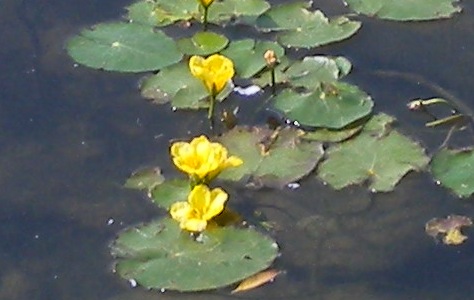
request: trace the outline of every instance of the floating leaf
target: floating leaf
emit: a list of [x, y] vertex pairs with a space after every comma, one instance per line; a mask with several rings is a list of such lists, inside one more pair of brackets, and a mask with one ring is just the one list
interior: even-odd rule
[[165, 178], [161, 173], [161, 169], [157, 167], [147, 168], [135, 171], [127, 180], [124, 185], [125, 188], [144, 190], [150, 191], [157, 186], [164, 182]]
[[183, 53], [190, 55], [199, 55], [203, 56], [215, 53], [221, 50], [226, 47], [229, 41], [225, 36], [211, 32], [198, 32], [191, 38], [185, 38], [178, 41], [178, 46]]
[[245, 39], [230, 43], [229, 47], [222, 52], [222, 54], [230, 58], [234, 63], [236, 71], [238, 77], [245, 78], [249, 78], [253, 76], [264, 69], [266, 65], [264, 58], [264, 53], [268, 50], [273, 50], [278, 58], [282, 58], [284, 55], [284, 49], [276, 43], [265, 41], [256, 41], [249, 39]]
[[462, 243], [468, 238], [461, 233], [461, 227], [472, 226], [472, 220], [466, 216], [454, 215], [449, 215], [448, 217], [443, 219], [435, 218], [432, 219], [425, 224], [425, 229], [426, 233], [436, 239], [439, 234], [444, 235], [443, 239], [443, 243], [450, 245], [457, 245]]
[[279, 275], [281, 271], [273, 269], [268, 270], [264, 271], [251, 276], [242, 281], [235, 289], [231, 291], [231, 295], [232, 294], [249, 290], [256, 288], [266, 283], [271, 282], [273, 281], [275, 277]]
[[152, 202], [158, 206], [165, 209], [165, 210], [169, 210], [170, 206], [174, 203], [180, 201], [187, 201], [190, 190], [190, 183], [186, 180], [176, 180], [172, 180], [166, 181], [152, 189], [150, 195]]
[[452, 4], [458, 2], [458, 0], [424, 0], [420, 1], [406, 0], [399, 0], [395, 1], [391, 0], [345, 0], [345, 2], [349, 7], [357, 12], [371, 16], [375, 16], [379, 18], [403, 21], [418, 20], [431, 20], [451, 17], [453, 14], [461, 11], [461, 6], [455, 6]]
[[358, 125], [356, 126], [352, 126], [344, 128], [337, 130], [333, 130], [325, 128], [320, 128], [310, 132], [306, 132], [306, 134], [302, 138], [307, 140], [311, 140], [323, 142], [340, 142], [345, 140], [353, 136], [361, 131], [364, 125]]
[[309, 48], [327, 44], [345, 39], [353, 35], [361, 26], [360, 22], [354, 21], [342, 16], [333, 18], [329, 20], [321, 11], [308, 11], [311, 6], [310, 2], [297, 2], [293, 3], [286, 3], [275, 7], [269, 10], [256, 21], [259, 28], [265, 31], [272, 30], [282, 30], [278, 35], [278, 41], [282, 44], [289, 47], [305, 48]]
[[301, 140], [300, 136], [302, 132], [294, 128], [287, 127], [285, 128], [274, 130], [258, 127], [247, 128], [245, 127], [236, 127], [219, 138], [219, 140], [222, 144], [226, 146], [229, 152], [241, 158], [245, 162], [241, 166], [224, 171], [218, 178], [236, 181], [244, 181], [250, 185], [257, 187], [265, 186], [276, 187], [282, 187], [303, 177], [313, 170], [323, 153], [322, 144], [315, 142], [310, 142]]
[[420, 170], [428, 164], [429, 160], [420, 146], [388, 126], [394, 118], [383, 114], [379, 114], [371, 119], [361, 133], [356, 137], [339, 144], [334, 145], [327, 150], [327, 159], [321, 163], [318, 169], [318, 176], [334, 188], [339, 189], [354, 184], [360, 184], [368, 181], [370, 190], [375, 192], [380, 191], [384, 192], [391, 191], [404, 175], [413, 170]]
[[332, 82], [334, 83], [324, 84], [322, 88], [312, 92], [300, 93], [290, 89], [283, 90], [274, 99], [274, 107], [285, 114], [288, 119], [297, 121], [300, 125], [337, 129], [341, 128], [370, 114], [373, 106], [373, 101], [366, 93], [362, 91], [356, 86], [340, 82]]
[[203, 102], [202, 106], [206, 107], [205, 99], [208, 95], [208, 93], [201, 81], [194, 77], [190, 72], [187, 63], [180, 63], [168, 67], [162, 70], [157, 74], [148, 78], [142, 83], [141, 90], [142, 95], [146, 98], [152, 99], [157, 103], [161, 104], [172, 100], [180, 90], [185, 89], [194, 91], [189, 99], [191, 104], [201, 100]]
[[210, 226], [196, 239], [189, 234], [180, 230], [178, 223], [168, 218], [164, 218], [146, 225], [129, 229], [121, 233], [111, 247], [111, 252], [118, 259], [115, 268], [118, 274], [128, 280], [134, 280], [139, 284], [147, 288], [184, 291], [196, 291], [213, 289], [229, 285], [267, 268], [278, 255], [278, 247], [274, 241], [251, 229], [239, 229], [231, 227], [214, 227]]
[[474, 165], [474, 154], [473, 149], [469, 149], [455, 150], [443, 149], [434, 155], [431, 165], [431, 170], [435, 179], [439, 181], [444, 186], [450, 189], [460, 197], [468, 197], [474, 193], [474, 167], [470, 167]]
[[183, 21], [188, 20], [198, 13], [199, 3], [195, 0], [172, 0], [174, 1], [156, 0], [153, 1], [146, 0], [142, 1], [139, 1], [127, 7], [128, 13], [127, 17], [131, 22], [140, 23], [153, 26], [166, 26], [174, 23], [178, 21]]
[[221, 2], [215, 1], [209, 8], [209, 12], [208, 21], [212, 23], [221, 23], [233, 19], [237, 17], [248, 16], [258, 16], [262, 14], [270, 8], [270, 4], [263, 0], [225, 0]]
[[[319, 89], [322, 83], [330, 83], [335, 81], [346, 75], [350, 68], [350, 63], [347, 59], [341, 58], [333, 58], [325, 56], [309, 56], [300, 61], [293, 63], [285, 72], [287, 79], [293, 87], [304, 87], [309, 90]], [[340, 68], [340, 64], [343, 69], [342, 71]]]
[[181, 60], [182, 56], [174, 41], [161, 31], [143, 25], [131, 23], [110, 23], [106, 24], [100, 24], [90, 29], [83, 30], [79, 35], [74, 37], [68, 42], [67, 49], [70, 56], [79, 63], [92, 68], [123, 72], [141, 72], [145, 71], [158, 70], [175, 63]]
[[[206, 108], [209, 106], [208, 93], [202, 82], [193, 76], [190, 72], [187, 62], [183, 62], [168, 67], [160, 71], [159, 73], [148, 78], [142, 82], [141, 89], [142, 96], [149, 99], [153, 99], [153, 103], [163, 104], [171, 101], [171, 105], [175, 108], [180, 109], [193, 109]], [[217, 97], [218, 101], [223, 101], [232, 91], [232, 85], [230, 82], [226, 87]]]

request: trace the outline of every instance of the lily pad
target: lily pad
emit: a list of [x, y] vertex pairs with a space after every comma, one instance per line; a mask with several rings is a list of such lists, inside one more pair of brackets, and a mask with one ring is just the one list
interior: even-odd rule
[[[152, 99], [154, 103], [159, 104], [170, 102], [172, 106], [178, 109], [193, 109], [206, 108], [209, 106], [208, 93], [201, 81], [196, 78], [191, 74], [187, 63], [183, 62], [168, 67], [162, 70], [157, 74], [149, 77], [141, 83], [141, 90], [142, 96], [148, 99]], [[217, 97], [218, 101], [223, 101], [233, 89], [228, 85]]]
[[284, 57], [284, 49], [276, 43], [267, 41], [255, 41], [251, 39], [245, 39], [230, 43], [228, 48], [221, 52], [224, 55], [228, 57], [234, 62], [234, 66], [237, 74], [240, 78], [249, 78], [261, 71], [266, 67], [266, 62], [264, 58], [264, 53], [268, 50], [273, 50], [278, 59]]
[[431, 170], [435, 179], [439, 181], [441, 185], [451, 189], [454, 193], [460, 197], [468, 197], [474, 193], [474, 167], [474, 152], [472, 148], [467, 149], [455, 150], [443, 149], [434, 155], [431, 165]]
[[191, 19], [198, 11], [199, 3], [194, 0], [184, 0], [164, 1], [156, 0], [152, 1], [146, 0], [138, 1], [127, 7], [128, 13], [127, 18], [134, 23], [138, 23], [160, 27], [169, 25], [179, 21], [183, 21]]
[[334, 82], [327, 84], [323, 84], [321, 88], [315, 91], [300, 93], [290, 89], [286, 89], [279, 93], [274, 99], [274, 107], [285, 114], [286, 118], [297, 121], [300, 125], [338, 129], [344, 127], [353, 122], [370, 114], [372, 110], [373, 104], [372, 98], [356, 86], [340, 82]]
[[190, 234], [182, 231], [177, 222], [168, 218], [164, 218], [146, 225], [129, 229], [121, 233], [111, 247], [111, 251], [117, 260], [115, 268], [118, 274], [128, 280], [133, 280], [147, 288], [165, 290], [190, 291], [199, 291], [223, 287], [239, 281], [267, 268], [278, 255], [278, 246], [274, 241], [252, 229], [241, 229], [230, 227], [210, 227], [197, 239], [193, 238]]
[[262, 0], [225, 0], [221, 2], [215, 1], [209, 8], [209, 12], [208, 21], [214, 23], [220, 23], [244, 16], [258, 16], [262, 14], [270, 8], [270, 4], [266, 1]]
[[175, 0], [171, 1], [157, 0], [151, 1], [145, 0], [143, 1], [139, 1], [127, 7], [128, 13], [127, 17], [130, 21], [158, 27], [170, 25], [178, 21], [182, 21], [189, 20], [198, 13], [199, 3], [195, 0]]
[[293, 87], [304, 87], [309, 90], [314, 90], [320, 88], [321, 83], [331, 83], [343, 77], [350, 71], [351, 65], [349, 61], [343, 57], [333, 58], [325, 56], [309, 56], [300, 61], [293, 63], [285, 72], [287, 79]]
[[178, 46], [184, 54], [193, 55], [199, 55], [203, 56], [215, 53], [221, 50], [226, 47], [229, 41], [225, 36], [216, 33], [210, 32], [198, 32], [191, 38], [185, 38], [178, 41]]
[[142, 83], [141, 88], [142, 96], [149, 99], [153, 99], [155, 103], [160, 104], [166, 103], [172, 100], [178, 92], [183, 89], [194, 90], [194, 95], [190, 99], [193, 104], [197, 100], [205, 99], [208, 95], [208, 93], [202, 83], [190, 73], [188, 65], [185, 63], [177, 63], [162, 70], [158, 73], [148, 78]]
[[218, 140], [227, 148], [229, 152], [241, 158], [244, 162], [242, 166], [225, 170], [218, 178], [222, 179], [236, 181], [242, 181], [250, 186], [257, 187], [267, 186], [268, 187], [283, 187], [289, 183], [296, 181], [303, 177], [312, 171], [323, 154], [323, 149], [321, 143], [304, 141], [299, 137], [304, 133], [297, 129], [288, 127], [272, 130], [260, 127], [252, 127], [250, 128], [238, 126], [221, 136]]
[[176, 179], [174, 180], [170, 180], [156, 186], [151, 190], [150, 195], [152, 202], [158, 206], [165, 209], [165, 210], [169, 210], [170, 206], [174, 203], [180, 201], [187, 201], [188, 195], [190, 191], [190, 183], [186, 180], [180, 180]]
[[125, 188], [144, 190], [150, 191], [159, 185], [163, 183], [165, 179], [161, 172], [161, 169], [157, 167], [150, 168], [146, 168], [135, 171], [127, 180], [124, 185]]
[[182, 59], [182, 54], [178, 49], [175, 42], [161, 31], [143, 25], [131, 23], [109, 23], [97, 25], [91, 29], [84, 30], [78, 35], [69, 40], [67, 47], [69, 55], [77, 62], [92, 68], [123, 72], [138, 72], [158, 70], [177, 62]]
[[367, 181], [371, 192], [384, 192], [391, 191], [404, 175], [413, 170], [421, 170], [428, 164], [429, 160], [424, 151], [419, 145], [390, 127], [393, 118], [384, 114], [380, 114], [373, 117], [358, 136], [342, 143], [331, 146], [327, 151], [327, 159], [321, 163], [318, 169], [318, 176], [334, 188], [339, 189], [355, 184], [361, 184]]
[[273, 7], [257, 20], [257, 24], [260, 29], [264, 31], [277, 30], [282, 32], [278, 33], [278, 41], [282, 44], [288, 47], [305, 48], [315, 47], [346, 39], [353, 35], [359, 30], [361, 23], [357, 21], [353, 21], [343, 16], [336, 17], [329, 19], [319, 10], [313, 11], [308, 10], [312, 5], [308, 2], [296, 2], [294, 3], [288, 3]]
[[352, 126], [344, 128], [337, 130], [333, 130], [325, 128], [320, 128], [310, 132], [306, 132], [304, 136], [302, 136], [303, 139], [324, 142], [340, 142], [348, 139], [355, 135], [361, 131], [364, 125], [358, 125], [356, 126]]
[[431, 20], [451, 17], [453, 14], [462, 11], [461, 7], [453, 4], [459, 2], [456, 0], [424, 0], [420, 1], [406, 0], [399, 0], [395, 1], [391, 0], [345, 0], [345, 3], [352, 9], [359, 13], [384, 19], [403, 21], [420, 20]]

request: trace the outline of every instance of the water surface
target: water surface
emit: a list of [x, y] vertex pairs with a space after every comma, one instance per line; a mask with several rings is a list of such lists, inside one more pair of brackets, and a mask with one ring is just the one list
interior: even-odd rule
[[[0, 182], [2, 187], [0, 243], [0, 299], [196, 299], [465, 299], [474, 292], [471, 281], [474, 274], [473, 247], [471, 239], [459, 247], [443, 246], [424, 234], [424, 223], [433, 217], [455, 213], [474, 216], [471, 200], [460, 200], [433, 183], [428, 174], [409, 174], [392, 193], [374, 195], [356, 187], [337, 192], [312, 179], [304, 180], [300, 189], [279, 191], [265, 190], [257, 192], [235, 189], [233, 205], [251, 216], [254, 210], [258, 210], [275, 223], [274, 237], [281, 245], [282, 255], [274, 264], [287, 272], [272, 284], [244, 294], [229, 296], [229, 289], [193, 294], [162, 293], [130, 288], [128, 283], [112, 273], [112, 261], [108, 249], [109, 244], [119, 230], [164, 214], [139, 193], [123, 189], [121, 185], [130, 173], [139, 166], [160, 165], [168, 176], [178, 175], [168, 159], [169, 139], [189, 137], [209, 132], [203, 113], [174, 112], [167, 106], [156, 107], [142, 99], [137, 90], [139, 75], [109, 73], [76, 66], [64, 51], [65, 41], [83, 27], [120, 17], [128, 0], [49, 1], [45, 3], [29, 0], [4, 0], [0, 5], [0, 59], [2, 67], [0, 86]], [[360, 86], [375, 98], [376, 110], [392, 114], [399, 119], [399, 130], [418, 140], [431, 153], [443, 141], [446, 131], [423, 129], [424, 119], [407, 111], [404, 104], [414, 98], [436, 96], [437, 86], [474, 108], [472, 77], [474, 45], [474, 4], [465, 0], [463, 13], [449, 20], [418, 23], [397, 23], [361, 17], [364, 28], [350, 40], [324, 47], [310, 50], [308, 54], [344, 55], [352, 61], [354, 69], [347, 80]], [[329, 15], [345, 12], [345, 8], [336, 1], [314, 1]], [[454, 137], [453, 143], [460, 143], [473, 138], [468, 132]], [[413, 79], [413, 75], [424, 79], [423, 83]], [[293, 55], [300, 56], [303, 51], [292, 51]], [[242, 100], [234, 96], [234, 104]], [[246, 101], [247, 108], [255, 104]]]

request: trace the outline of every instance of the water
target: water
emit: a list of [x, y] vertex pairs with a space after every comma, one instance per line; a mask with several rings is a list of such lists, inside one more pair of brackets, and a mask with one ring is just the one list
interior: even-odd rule
[[[149, 220], [163, 213], [148, 202], [144, 195], [121, 188], [123, 181], [137, 167], [157, 164], [170, 176], [176, 173], [168, 158], [169, 139], [189, 137], [208, 131], [204, 113], [172, 112], [167, 106], [156, 107], [142, 99], [136, 89], [140, 75], [108, 73], [75, 66], [64, 52], [65, 40], [84, 26], [118, 18], [128, 0], [49, 1], [45, 3], [28, 0], [4, 0], [0, 5], [0, 59], [2, 68], [0, 84], [0, 181], [2, 188], [0, 238], [0, 299], [108, 299], [299, 299], [465, 299], [474, 292], [471, 282], [474, 271], [472, 236], [463, 246], [449, 247], [437, 244], [423, 232], [424, 223], [433, 217], [455, 213], [473, 216], [474, 211], [470, 200], [459, 200], [432, 182], [428, 174], [409, 174], [392, 193], [373, 195], [358, 187], [336, 192], [313, 180], [303, 181], [300, 190], [241, 192], [235, 198], [234, 205], [250, 214], [257, 209], [275, 223], [275, 236], [282, 248], [282, 254], [275, 266], [287, 271], [272, 284], [245, 294], [230, 296], [227, 289], [205, 293], [189, 294], [131, 289], [129, 283], [112, 274], [112, 261], [107, 246], [120, 230], [130, 225]], [[405, 103], [414, 98], [435, 96], [433, 87], [438, 85], [473, 108], [471, 75], [474, 66], [473, 3], [465, 1], [464, 13], [450, 20], [425, 23], [396, 23], [362, 18], [364, 28], [350, 40], [310, 51], [310, 54], [345, 55], [353, 62], [355, 68], [347, 80], [359, 85], [374, 97], [377, 110], [395, 115], [400, 121], [400, 130], [417, 139], [431, 151], [442, 141], [446, 132], [423, 129], [423, 119], [406, 111]], [[322, 1], [318, 4], [330, 15], [345, 10], [333, 1]], [[420, 85], [405, 74], [417, 74], [431, 83]], [[469, 135], [458, 136], [452, 142], [461, 142]], [[398, 72], [398, 76], [386, 76], [386, 71]]]

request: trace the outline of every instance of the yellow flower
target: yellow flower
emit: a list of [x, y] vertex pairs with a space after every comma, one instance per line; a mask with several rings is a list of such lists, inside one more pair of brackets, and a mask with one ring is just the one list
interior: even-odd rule
[[244, 162], [240, 158], [233, 156], [228, 157], [228, 152], [226, 148], [219, 143], [212, 143], [203, 135], [193, 139], [190, 143], [184, 142], [177, 142], [172, 145], [170, 150], [173, 161], [177, 168], [186, 173], [196, 182], [201, 183], [207, 183], [219, 174], [223, 170], [230, 167], [235, 167], [240, 165]]
[[218, 54], [215, 54], [205, 59], [199, 56], [193, 56], [190, 58], [189, 65], [190, 70], [193, 76], [201, 80], [204, 84], [210, 95], [214, 97], [222, 91], [228, 82], [234, 75], [234, 69], [233, 62], [226, 57]]
[[200, 4], [204, 7], [206, 8], [210, 6], [214, 1], [215, 0], [199, 0]]
[[200, 232], [205, 229], [209, 220], [218, 215], [223, 211], [224, 205], [228, 198], [228, 194], [220, 188], [213, 189], [212, 191], [205, 185], [198, 185], [193, 188], [193, 190], [189, 193], [187, 202], [176, 202], [171, 206], [170, 211], [172, 218], [179, 222], [182, 229], [193, 232]]

